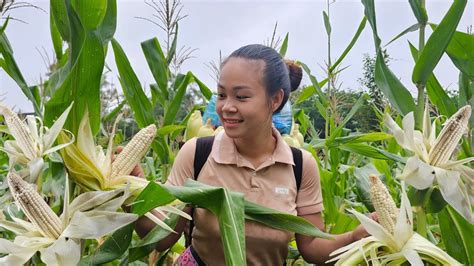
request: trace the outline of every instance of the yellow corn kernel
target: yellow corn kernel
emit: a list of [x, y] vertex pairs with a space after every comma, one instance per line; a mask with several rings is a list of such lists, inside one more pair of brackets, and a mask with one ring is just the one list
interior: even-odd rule
[[26, 216], [40, 231], [44, 235], [51, 238], [56, 239], [60, 236], [62, 229], [61, 221], [58, 217], [44, 200], [32, 186], [15, 173], [10, 172], [7, 177], [10, 191], [20, 208]]
[[117, 155], [112, 165], [111, 177], [114, 177], [124, 175], [128, 175], [132, 172], [133, 168], [137, 165], [146, 154], [156, 135], [157, 130], [156, 126], [152, 124], [140, 130], [130, 141], [123, 149], [121, 153]]
[[471, 113], [471, 109], [470, 105], [466, 105], [448, 119], [440, 133], [435, 141], [434, 145], [431, 148], [429, 154], [429, 160], [430, 164], [435, 166], [443, 164], [447, 162], [456, 148], [458, 143], [466, 129], [468, 124]]
[[0, 113], [4, 116], [6, 124], [12, 136], [14, 136], [17, 144], [23, 152], [26, 157], [31, 160], [37, 157], [37, 153], [35, 147], [36, 143], [31, 135], [29, 130], [26, 126], [21, 120], [16, 113], [6, 106], [0, 105]]
[[389, 232], [393, 234], [398, 212], [396, 205], [385, 186], [376, 175], [372, 175], [369, 177], [370, 181], [370, 195], [371, 201], [373, 205], [378, 216], [378, 220], [381, 225]]

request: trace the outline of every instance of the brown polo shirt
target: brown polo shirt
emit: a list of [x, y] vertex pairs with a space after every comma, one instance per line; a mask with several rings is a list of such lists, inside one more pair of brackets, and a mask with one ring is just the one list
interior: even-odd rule
[[[278, 141], [272, 157], [256, 168], [247, 160], [239, 154], [232, 139], [227, 136], [223, 130], [215, 138], [212, 150], [198, 177], [198, 181], [209, 185], [227, 188], [244, 194], [247, 200], [271, 208], [294, 215], [305, 215], [321, 212], [323, 208], [319, 174], [315, 160], [309, 152], [302, 150], [303, 154], [302, 180], [300, 189], [297, 194], [296, 183], [292, 167], [294, 164], [291, 149], [282, 138], [278, 131], [273, 127], [273, 134]], [[245, 226], [247, 265], [281, 265], [287, 255], [287, 245], [294, 233], [274, 229], [252, 221], [246, 221]], [[225, 261], [217, 218], [208, 210], [197, 208], [194, 215], [195, 224], [192, 240], [192, 245], [206, 265], [223, 265]], [[193, 166], [196, 143], [196, 138], [187, 141], [176, 157], [168, 182], [173, 185], [182, 185], [187, 178], [193, 178], [194, 174]]]

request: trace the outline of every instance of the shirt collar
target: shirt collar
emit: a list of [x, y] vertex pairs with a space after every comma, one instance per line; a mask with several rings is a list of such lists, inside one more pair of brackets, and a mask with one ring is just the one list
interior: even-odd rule
[[[224, 130], [215, 135], [214, 144], [211, 153], [212, 158], [218, 163], [223, 164], [234, 164], [238, 166], [242, 166], [242, 156], [238, 152], [232, 138], [227, 136]], [[288, 144], [284, 140], [276, 128], [272, 126], [272, 135], [277, 139], [276, 147], [273, 153], [271, 160], [273, 163], [277, 162], [294, 165], [294, 162], [291, 150]]]

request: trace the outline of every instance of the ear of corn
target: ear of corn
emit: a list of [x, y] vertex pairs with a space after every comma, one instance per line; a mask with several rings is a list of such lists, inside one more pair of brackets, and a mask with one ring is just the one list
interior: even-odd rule
[[16, 143], [20, 148], [28, 159], [31, 160], [37, 157], [35, 146], [36, 144], [33, 139], [27, 127], [21, 120], [16, 113], [6, 106], [0, 105], [0, 113], [4, 116], [6, 125], [10, 131], [11, 135], [15, 136]]
[[398, 210], [393, 200], [384, 184], [379, 180], [378, 176], [372, 175], [369, 177], [370, 181], [370, 197], [373, 205], [378, 216], [379, 223], [391, 234], [393, 234], [396, 223], [397, 216]]
[[470, 105], [465, 105], [467, 106], [462, 107], [459, 111], [449, 118], [442, 130], [438, 136], [429, 153], [429, 160], [430, 164], [435, 166], [440, 165], [447, 162], [451, 156], [467, 127], [471, 113], [471, 109]]
[[36, 191], [32, 186], [15, 173], [10, 172], [7, 178], [10, 191], [18, 205], [26, 216], [45, 236], [56, 239], [60, 236], [62, 229], [61, 221], [58, 217], [44, 200]]
[[304, 146], [304, 138], [300, 131], [299, 130], [299, 124], [297, 124], [295, 123], [293, 128], [291, 136], [298, 141], [300, 147]]
[[197, 134], [197, 137], [203, 137], [210, 136], [214, 135], [214, 130], [213, 128], [211, 119], [207, 119], [206, 124], [199, 128], [199, 130]]
[[191, 115], [188, 120], [184, 136], [184, 140], [186, 141], [194, 137], [198, 134], [200, 128], [203, 126], [202, 122], [202, 118], [201, 114], [199, 110], [195, 110]]
[[157, 130], [155, 125], [153, 124], [141, 130], [135, 135], [129, 143], [125, 146], [120, 154], [118, 154], [112, 165], [111, 177], [113, 177], [130, 174], [135, 166], [137, 165], [144, 156], [148, 150], [156, 135]]
[[282, 137], [283, 139], [289, 146], [299, 148], [301, 147], [298, 141], [298, 140], [287, 134], [283, 134]]

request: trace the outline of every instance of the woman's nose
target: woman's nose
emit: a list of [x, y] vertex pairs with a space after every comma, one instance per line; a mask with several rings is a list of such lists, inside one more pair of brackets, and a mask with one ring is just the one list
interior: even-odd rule
[[235, 112], [237, 111], [237, 107], [236, 109], [235, 105], [232, 100], [227, 99], [227, 100], [224, 101], [222, 107], [222, 111], [225, 112]]

